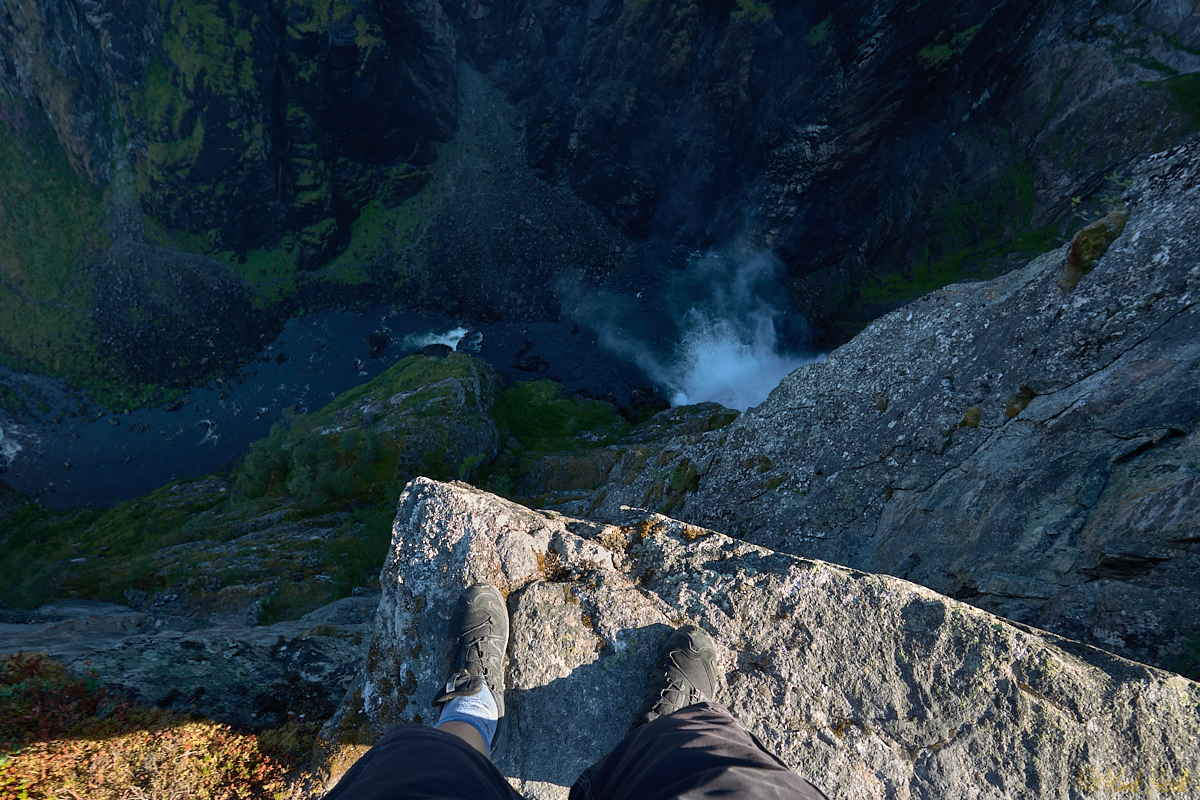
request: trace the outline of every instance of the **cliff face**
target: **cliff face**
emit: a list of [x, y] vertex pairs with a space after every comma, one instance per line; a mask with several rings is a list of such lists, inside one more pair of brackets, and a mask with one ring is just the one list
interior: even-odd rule
[[1086, 646], [1008, 622], [905, 581], [784, 555], [653, 514], [633, 512], [611, 526], [530, 510], [463, 485], [416, 479], [400, 498], [390, 551], [384, 566], [375, 634], [363, 671], [323, 735], [323, 775], [330, 783], [389, 726], [397, 722], [432, 723], [431, 699], [444, 678], [443, 643], [452, 602], [465, 585], [488, 580], [506, 595], [512, 626], [506, 670], [509, 747], [498, 767], [526, 797], [561, 798], [578, 773], [616, 743], [645, 690], [645, 674], [665, 636], [677, 625], [693, 621], [711, 632], [720, 647], [720, 700], [779, 756], [831, 796], [942, 798], [1065, 798], [1101, 793], [1111, 782], [1144, 779], [1190, 791], [1200, 764], [1194, 742], [1200, 731], [1200, 687], [1185, 679], [1132, 663]]
[[777, 252], [789, 266], [799, 306], [815, 321], [846, 310], [831, 290], [855, 285], [864, 275], [928, 269], [947, 278], [968, 263], [987, 268], [996, 246], [1061, 218], [1072, 195], [1092, 195], [1129, 159], [1172, 143], [1194, 123], [1188, 112], [1170, 109], [1167, 75], [1200, 69], [1192, 44], [1200, 35], [1194, 8], [1177, 1], [1092, 7], [1019, 1], [930, 4], [899, 2], [819, 3], [598, 2], [571, 4], [508, 0], [472, 4], [462, 16], [463, 52], [510, 94], [525, 112], [528, 156], [538, 169], [566, 180], [584, 197], [633, 230], [666, 234], [694, 243], [723, 243], [740, 234]]
[[[0, 84], [5, 94], [3, 144], [14, 160], [29, 159], [39, 183], [58, 182], [47, 203], [23, 193], [23, 170], [0, 176], [13, 201], [3, 223], [8, 241], [62, 239], [53, 251], [7, 251], [0, 347], [23, 365], [111, 383], [121, 375], [153, 383], [186, 373], [204, 358], [225, 364], [259, 340], [230, 325], [210, 349], [153, 303], [131, 310], [94, 290], [111, 281], [113, 240], [166, 248], [141, 252], [133, 296], [158, 290], [179, 249], [212, 257], [211, 270], [237, 274], [216, 315], [237, 316], [248, 298], [273, 312], [364, 297], [450, 309], [478, 319], [505, 313], [534, 317], [559, 313], [553, 282], [560, 276], [643, 278], [666, 268], [663, 256], [645, 238], [692, 246], [723, 245], [738, 237], [776, 252], [788, 267], [792, 304], [836, 341], [882, 311], [965, 274], [1002, 270], [1008, 250], [1034, 250], [1052, 240], [1078, 196], [1087, 209], [1127, 178], [1124, 165], [1195, 130], [1199, 26], [1190, 5], [1174, 0], [1087, 7], [1017, 0], [930, 5], [921, 3], [591, 2], [389, 0], [385, 3], [197, 2], [190, 0], [19, 0], [0, 9]], [[167, 357], [125, 365], [96, 343], [134, 326], [142, 316], [156, 320]], [[32, 344], [60, 334], [94, 348], [89, 359]], [[459, 79], [468, 62], [506, 96], [499, 103]], [[199, 294], [168, 284], [162, 306], [203, 307]], [[256, 335], [273, 324], [270, 312], [247, 326]], [[476, 122], [482, 112], [500, 128]]]
[[1087, 275], [1073, 273], [1071, 247], [1054, 251], [1001, 278], [947, 287], [877, 321], [825, 361], [796, 370], [760, 405], [712, 433], [660, 431], [651, 446], [665, 455], [648, 465], [637, 444], [609, 454], [603, 490], [583, 500], [545, 493], [553, 508], [614, 518], [622, 505], [669, 503], [672, 515], [782, 551], [904, 577], [1008, 617], [1091, 642], [1140, 661], [1174, 665], [1200, 626], [1192, 596], [1198, 588], [1200, 516], [1196, 483], [1200, 468], [1200, 406], [1195, 393], [1200, 325], [1196, 304], [1200, 265], [1200, 146], [1195, 143], [1145, 160], [1133, 174], [1127, 225]]
[[221, 3], [55, 0], [8, 4], [0, 21], [0, 83], [11, 98], [25, 98], [43, 107], [74, 167], [98, 185], [105, 185], [123, 166], [133, 165], [141, 208], [165, 225], [205, 237], [213, 249], [239, 252], [287, 234], [294, 237], [297, 267], [305, 270], [322, 261], [358, 208], [374, 197], [396, 200], [423, 183], [420, 167], [435, 160], [434, 142], [448, 140], [455, 126], [455, 48], [438, 4], [397, 2], [381, 5], [315, 7], [304, 3]]

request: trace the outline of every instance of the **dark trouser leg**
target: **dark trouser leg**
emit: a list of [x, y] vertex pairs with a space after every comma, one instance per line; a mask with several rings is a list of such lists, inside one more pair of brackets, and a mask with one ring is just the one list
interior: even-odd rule
[[415, 725], [403, 725], [390, 729], [346, 774], [324, 800], [409, 800], [429, 798], [472, 800], [522, 800], [491, 761], [456, 736], [433, 728]]
[[583, 773], [571, 789], [571, 800], [664, 800], [668, 798], [699, 798], [719, 795], [730, 798], [788, 798], [804, 800], [820, 800], [824, 795], [768, 752], [721, 706], [710, 703], [698, 703], [661, 717], [637, 729], [618, 744], [613, 751]]

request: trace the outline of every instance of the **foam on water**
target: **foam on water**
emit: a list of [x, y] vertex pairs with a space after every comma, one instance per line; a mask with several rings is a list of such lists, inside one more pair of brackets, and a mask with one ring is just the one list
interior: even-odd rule
[[793, 355], [777, 353], [779, 343], [773, 318], [764, 313], [751, 320], [708, 319], [701, 311], [693, 313], [678, 351], [673, 371], [666, 381], [674, 390], [670, 399], [673, 406], [712, 401], [730, 408], [744, 410], [762, 402], [783, 378], [799, 367], [821, 360], [823, 355]]
[[23, 448], [16, 440], [14, 436], [15, 431], [7, 430], [0, 424], [0, 468], [6, 467], [12, 460]]
[[418, 351], [433, 344], [442, 344], [456, 350], [462, 345], [464, 350], [472, 350], [478, 352], [483, 335], [464, 327], [457, 327], [445, 332], [431, 331], [411, 334], [402, 340], [402, 348], [411, 351]]

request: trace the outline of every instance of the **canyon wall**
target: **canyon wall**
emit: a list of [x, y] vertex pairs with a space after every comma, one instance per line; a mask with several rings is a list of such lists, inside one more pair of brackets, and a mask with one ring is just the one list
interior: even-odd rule
[[[330, 304], [375, 301], [449, 311], [471, 319], [554, 316], [560, 312], [557, 279], [629, 288], [686, 261], [687, 251], [739, 241], [777, 253], [785, 265], [790, 309], [818, 325], [818, 337], [837, 344], [881, 312], [963, 276], [997, 274], [1053, 243], [1076, 216], [1098, 212], [1123, 190], [1131, 160], [1171, 145], [1197, 128], [1200, 26], [1190, 5], [1172, 0], [1088, 6], [1015, 0], [930, 6], [922, 3], [600, 2], [389, 0], [383, 3], [150, 0], [19, 0], [0, 10], [0, 133], [5, 154], [0, 346], [10, 363], [99, 385], [185, 381], [242, 358], [286, 313]], [[252, 319], [203, 341], [185, 321], [189, 317]], [[113, 353], [112, 344], [153, 333], [162, 352]]]

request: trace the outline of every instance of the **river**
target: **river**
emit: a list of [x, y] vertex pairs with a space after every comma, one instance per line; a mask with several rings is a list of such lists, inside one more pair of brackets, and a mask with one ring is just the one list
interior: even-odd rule
[[[0, 461], [4, 484], [55, 509], [111, 504], [141, 495], [174, 480], [190, 478], [227, 468], [290, 407], [302, 412], [318, 409], [339, 394], [374, 377], [430, 340], [457, 341], [461, 327], [451, 319], [393, 312], [383, 307], [360, 312], [330, 311], [292, 319], [258, 357], [226, 380], [196, 387], [174, 404], [113, 414], [81, 402], [58, 380], [0, 372], [0, 380], [10, 386], [33, 386], [45, 402], [40, 410], [26, 419], [0, 418]], [[569, 321], [529, 323], [500, 323], [473, 327], [458, 343], [459, 349], [475, 352], [512, 380], [539, 378], [560, 381], [567, 391], [610, 397], [618, 404], [628, 403], [631, 390], [651, 383], [637, 368], [603, 351], [589, 332]], [[371, 358], [370, 335], [385, 329], [388, 343], [379, 357]]]

